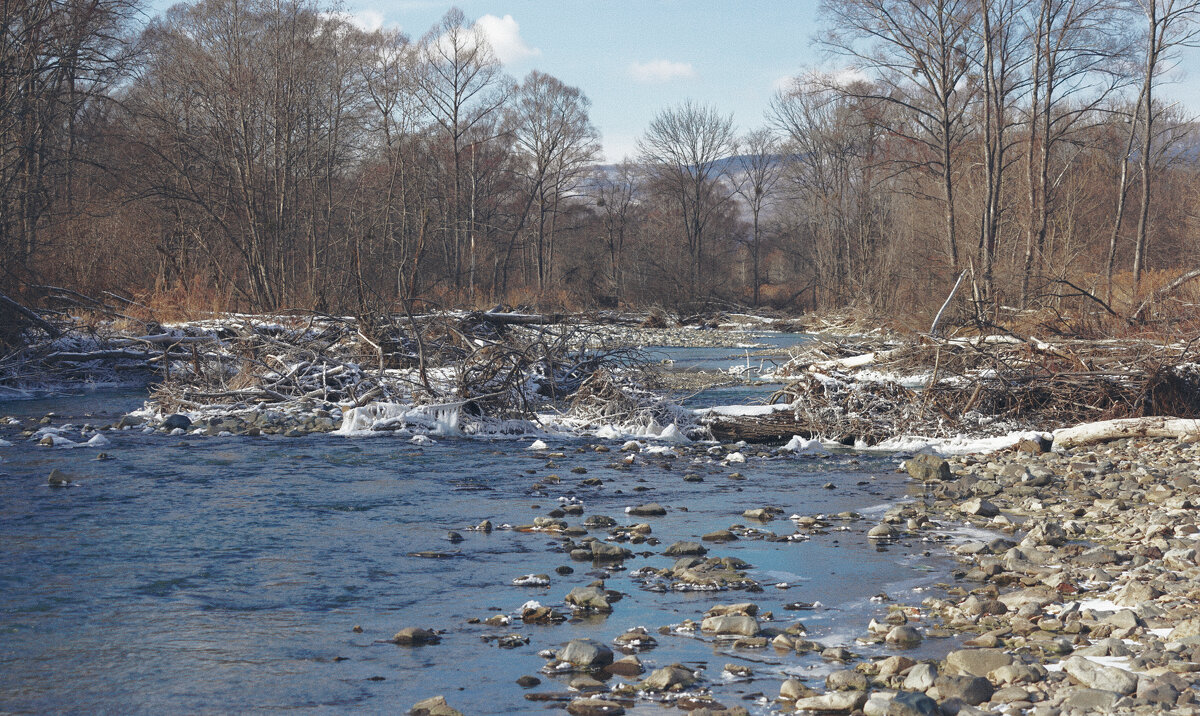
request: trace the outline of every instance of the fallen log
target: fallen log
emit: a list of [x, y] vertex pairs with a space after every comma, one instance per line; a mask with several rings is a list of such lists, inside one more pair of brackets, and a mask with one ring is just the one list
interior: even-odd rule
[[1053, 434], [1053, 448], [1057, 450], [1089, 445], [1127, 438], [1200, 438], [1200, 420], [1157, 416], [1119, 419], [1082, 424], [1073, 427], [1056, 430]]

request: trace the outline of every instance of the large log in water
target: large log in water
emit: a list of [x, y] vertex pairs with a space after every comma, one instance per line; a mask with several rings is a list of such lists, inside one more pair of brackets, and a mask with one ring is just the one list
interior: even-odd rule
[[1100, 443], [1126, 438], [1142, 437], [1159, 438], [1175, 438], [1200, 437], [1200, 420], [1156, 416], [1150, 417], [1118, 419], [1084, 424], [1054, 431], [1054, 449], [1063, 449]]
[[766, 417], [722, 417], [713, 421], [709, 426], [714, 438], [724, 442], [733, 442], [743, 440], [749, 443], [780, 445], [787, 443], [794, 436], [799, 436], [805, 439], [812, 439], [818, 435], [807, 421], [799, 421], [790, 413], [774, 413]]

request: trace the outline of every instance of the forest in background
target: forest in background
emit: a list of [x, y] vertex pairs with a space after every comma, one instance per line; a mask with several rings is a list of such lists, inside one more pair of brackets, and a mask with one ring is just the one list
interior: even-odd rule
[[364, 31], [336, 8], [305, 0], [197, 0], [147, 20], [133, 0], [0, 0], [0, 291], [33, 303], [56, 288], [184, 311], [305, 309], [360, 314], [384, 306], [484, 307], [499, 304], [566, 309], [742, 305], [801, 311], [843, 311], [925, 326], [963, 274], [957, 309], [982, 323], [1068, 326], [1169, 319], [1194, 314], [1191, 279], [1200, 276], [1200, 247], [1194, 238], [1200, 147], [1192, 115], [1161, 97], [1181, 50], [1197, 41], [1200, 0], [826, 0], [821, 40], [844, 72], [803, 74], [775, 95], [759, 127], [745, 129], [702, 102], [665, 107], [646, 128], [636, 156], [604, 166], [584, 91], [535, 70], [519, 80], [506, 74], [475, 23], [453, 8], [420, 39], [392, 30]]

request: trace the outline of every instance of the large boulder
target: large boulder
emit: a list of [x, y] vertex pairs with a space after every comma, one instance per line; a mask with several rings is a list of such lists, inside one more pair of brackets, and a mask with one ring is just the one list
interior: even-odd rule
[[720, 616], [707, 617], [702, 620], [701, 627], [702, 632], [718, 635], [728, 635], [753, 637], [759, 634], [759, 625], [757, 619], [751, 616], [741, 615], [724, 615]]
[[931, 454], [922, 453], [914, 456], [906, 461], [905, 467], [909, 475], [915, 480], [922, 482], [947, 481], [953, 478], [949, 463], [941, 457]]
[[957, 676], [945, 675], [938, 677], [935, 684], [938, 694], [942, 700], [956, 699], [966, 704], [974, 706], [989, 701], [994, 693], [994, 688], [987, 678], [976, 676]]
[[576, 587], [567, 594], [563, 601], [577, 611], [592, 613], [608, 613], [613, 612], [605, 590], [592, 586], [587, 587]]
[[574, 639], [556, 654], [558, 660], [570, 663], [581, 668], [602, 668], [613, 663], [613, 651], [607, 646], [591, 639]]
[[1132, 694], [1137, 690], [1138, 682], [1138, 677], [1131, 672], [1115, 667], [1102, 665], [1080, 656], [1074, 656], [1062, 662], [1063, 670], [1074, 679], [1085, 686], [1094, 689], [1115, 692], [1122, 695]]
[[697, 680], [693, 672], [678, 664], [674, 664], [656, 670], [639, 684], [642, 689], [648, 691], [667, 691], [676, 686], [685, 687], [694, 684]]
[[977, 649], [966, 649], [950, 652], [946, 658], [946, 664], [961, 674], [986, 677], [988, 673], [1000, 667], [1014, 663], [1014, 657], [998, 648], [979, 648]]
[[867, 694], [862, 691], [838, 691], [799, 699], [794, 702], [794, 710], [798, 712], [808, 711], [826, 713], [848, 713], [860, 708], [867, 702]]
[[407, 713], [411, 716], [463, 716], [462, 713], [448, 705], [443, 696], [439, 695], [421, 701], [414, 705]]

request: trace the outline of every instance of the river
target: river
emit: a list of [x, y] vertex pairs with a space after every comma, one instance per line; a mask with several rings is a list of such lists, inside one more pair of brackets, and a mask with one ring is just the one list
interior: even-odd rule
[[[211, 437], [109, 432], [104, 461], [95, 448], [41, 448], [9, 428], [0, 463], [0, 711], [19, 713], [202, 713], [270, 711], [397, 713], [436, 693], [466, 714], [537, 713], [562, 706], [525, 700], [529, 692], [565, 692], [567, 679], [538, 673], [546, 661], [537, 654], [583, 636], [607, 643], [627, 629], [642, 624], [658, 638], [658, 648], [639, 654], [648, 669], [679, 662], [699, 669], [719, 701], [767, 714], [786, 673], [817, 683], [833, 667], [818, 656], [730, 648], [684, 634], [657, 635], [658, 627], [698, 618], [713, 604], [753, 600], [782, 626], [801, 620], [814, 640], [870, 655], [896, 652], [852, 643], [887, 605], [870, 599], [879, 593], [912, 604], [937, 591], [953, 564], [936, 546], [915, 542], [873, 547], [864, 533], [879, 519], [841, 522], [803, 542], [744, 540], [710, 546], [712, 555], [742, 558], [764, 592], [646, 592], [628, 573], [646, 565], [666, 568], [674, 560], [659, 554], [666, 545], [745, 521], [742, 510], [771, 505], [785, 512], [764, 527], [785, 535], [796, 531], [786, 515], [856, 511], [878, 517], [911, 489], [894, 456], [859, 453], [770, 457], [730, 466], [689, 453], [679, 458], [643, 454], [626, 470], [616, 441], [596, 453], [594, 439], [544, 438], [560, 459], [529, 450], [531, 438], [497, 440], [446, 438], [421, 446], [393, 437]], [[488, 534], [463, 529], [482, 520], [521, 526], [563, 501], [581, 501], [586, 515], [605, 514], [624, 524], [649, 521], [660, 546], [630, 545], [638, 554], [620, 571], [571, 560], [548, 534], [500, 529]], [[528, 599], [559, 606], [568, 591], [598, 579], [625, 595], [607, 617], [593, 616], [557, 625], [493, 628], [467, 622], [500, 613], [514, 615]], [[114, 391], [0, 404], [0, 413], [29, 421], [54, 411], [53, 424], [110, 424], [144, 399], [139, 392]], [[444, 630], [441, 644], [406, 648], [385, 641], [406, 625]], [[630, 518], [623, 509], [652, 500], [668, 507], [664, 517]], [[527, 636], [529, 644], [504, 650], [482, 637], [512, 633]], [[550, 587], [513, 587], [512, 579], [530, 573], [550, 574]], [[721, 677], [725, 663], [749, 665], [756, 676], [740, 681]], [[70, 488], [49, 487], [46, 476], [56, 468], [76, 478]], [[930, 639], [910, 656], [937, 655], [950, 645]], [[527, 690], [514, 683], [522, 675], [538, 675], [543, 683]], [[793, 602], [820, 602], [815, 610], [787, 611]], [[645, 704], [630, 713], [661, 713], [661, 706]], [[448, 553], [440, 559], [412, 556], [422, 550]], [[461, 531], [463, 542], [448, 542], [447, 530]], [[704, 482], [683, 481], [689, 471]]]

